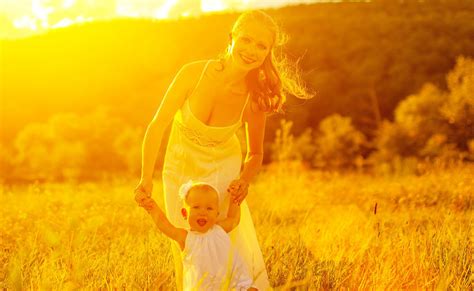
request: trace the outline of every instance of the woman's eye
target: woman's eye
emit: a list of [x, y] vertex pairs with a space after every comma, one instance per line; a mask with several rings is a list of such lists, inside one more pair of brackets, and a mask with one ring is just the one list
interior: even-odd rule
[[259, 45], [257, 47], [262, 50], [266, 50], [266, 46], [261, 44], [257, 44]]
[[213, 208], [212, 207], [208, 207], [207, 210], [213, 210]]
[[242, 41], [245, 43], [249, 43], [250, 41], [250, 39], [246, 37], [242, 37]]
[[193, 206], [193, 209], [198, 209], [200, 207], [196, 206]]

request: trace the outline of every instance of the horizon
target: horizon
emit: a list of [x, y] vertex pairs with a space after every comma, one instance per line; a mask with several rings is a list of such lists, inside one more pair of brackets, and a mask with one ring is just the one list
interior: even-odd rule
[[228, 13], [256, 9], [278, 8], [288, 6], [326, 2], [340, 2], [338, 1], [304, 0], [272, 0], [268, 1], [248, 0], [142, 0], [139, 6], [132, 0], [110, 0], [104, 1], [86, 0], [4, 0], [0, 4], [0, 25], [2, 29], [0, 33], [0, 40], [17, 39], [45, 33], [51, 30], [88, 22], [126, 18], [136, 18], [158, 20], [178, 20], [182, 18], [198, 17], [218, 13]]

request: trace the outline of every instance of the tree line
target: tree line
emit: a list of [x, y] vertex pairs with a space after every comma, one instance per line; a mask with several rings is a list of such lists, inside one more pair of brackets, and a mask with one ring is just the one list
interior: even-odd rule
[[[339, 130], [342, 137], [344, 130], [359, 132], [351, 138], [356, 147], [345, 152], [354, 152], [365, 160], [380, 148], [387, 148], [385, 156], [426, 156], [430, 151], [425, 146], [441, 144], [444, 149], [454, 146], [462, 152], [468, 152], [472, 132], [461, 129], [471, 124], [459, 121], [454, 113], [445, 113], [455, 109], [443, 109], [440, 119], [449, 121], [441, 127], [430, 125], [437, 129], [444, 128], [437, 137], [420, 130], [406, 130], [408, 121], [401, 117], [412, 113], [410, 121], [432, 119], [422, 106], [413, 113], [410, 108], [420, 103], [413, 95], [439, 100], [448, 96], [461, 96], [445, 79], [449, 71], [458, 72], [474, 55], [474, 21], [474, 4], [469, 1], [433, 1], [421, 3], [377, 2], [369, 3], [332, 3], [294, 6], [268, 11], [281, 25], [289, 40], [281, 51], [300, 66], [304, 82], [317, 95], [314, 99], [304, 101], [289, 97], [285, 115], [270, 116], [266, 133], [267, 163], [274, 159], [270, 153], [273, 145], [277, 142], [281, 119], [292, 120], [291, 131], [292, 136], [314, 140], [314, 134]], [[70, 145], [67, 149], [87, 152], [96, 142], [107, 149], [100, 154], [88, 154], [114, 162], [97, 164], [97, 169], [108, 166], [118, 169], [129, 168], [125, 161], [115, 164], [121, 151], [111, 146], [124, 130], [134, 132], [133, 139], [142, 131], [153, 115], [169, 83], [180, 66], [190, 61], [215, 57], [225, 49], [231, 25], [238, 15], [230, 13], [171, 21], [121, 19], [83, 24], [52, 31], [46, 34], [23, 39], [1, 41], [2, 54], [0, 91], [2, 95], [2, 129], [0, 135], [4, 160], [17, 161], [22, 149], [20, 140], [36, 139], [35, 132], [41, 132], [42, 126], [51, 127], [51, 120], [63, 115], [70, 116], [69, 121], [80, 127], [83, 121], [97, 115], [97, 108], [106, 108], [106, 117], [118, 121], [116, 129], [97, 122], [88, 123], [103, 129], [88, 128], [78, 135], [88, 142], [81, 147]], [[311, 146], [304, 155], [314, 167], [324, 167], [324, 141], [317, 141], [318, 158]], [[101, 142], [82, 135], [92, 134], [96, 130], [101, 130], [106, 139]], [[441, 107], [446, 108], [460, 104], [469, 108], [473, 104], [452, 97], [454, 101]], [[399, 139], [401, 145], [388, 136], [409, 136]], [[76, 162], [83, 163], [88, 160], [98, 162], [97, 158], [87, 158]], [[473, 97], [468, 92], [465, 100]], [[36, 160], [37, 167], [43, 164]], [[312, 133], [309, 139], [308, 128]]]

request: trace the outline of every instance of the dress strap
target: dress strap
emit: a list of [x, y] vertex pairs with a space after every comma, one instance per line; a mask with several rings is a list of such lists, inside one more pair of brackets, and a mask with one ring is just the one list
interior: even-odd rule
[[250, 98], [250, 93], [248, 93], [247, 96], [247, 98], [240, 114], [239, 120], [241, 121], [243, 116], [243, 114]]
[[211, 61], [212, 60], [208, 60], [205, 65], [202, 71], [198, 81], [192, 91], [191, 94], [189, 94], [187, 99], [185, 100], [187, 101], [189, 100], [189, 96], [192, 96], [199, 85], [201, 81], [203, 78], [208, 66]]

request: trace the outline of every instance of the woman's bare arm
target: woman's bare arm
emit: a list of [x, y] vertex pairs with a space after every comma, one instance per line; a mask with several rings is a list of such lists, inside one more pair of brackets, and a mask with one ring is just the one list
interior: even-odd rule
[[240, 178], [246, 180], [244, 181], [250, 182], [254, 176], [258, 173], [261, 167], [263, 160], [263, 147], [265, 131], [266, 120], [266, 116], [265, 112], [258, 110], [254, 111], [250, 109], [247, 117], [246, 124], [247, 153], [245, 158], [244, 167], [241, 173]]
[[266, 120], [266, 116], [264, 112], [257, 110], [251, 110], [250, 108], [247, 111], [246, 124], [247, 153], [243, 169], [240, 175], [240, 178], [231, 182], [228, 188], [228, 190], [232, 196], [231, 199], [236, 203], [240, 205], [247, 195], [249, 184], [253, 177], [257, 174], [261, 167], [263, 160], [263, 145]]
[[141, 181], [143, 181], [151, 183], [155, 163], [163, 135], [167, 127], [170, 123], [176, 112], [182, 105], [187, 96], [190, 80], [193, 76], [195, 63], [194, 63], [183, 66], [179, 71], [170, 85], [163, 99], [152, 120], [149, 124], [146, 131], [142, 146], [142, 162]]

